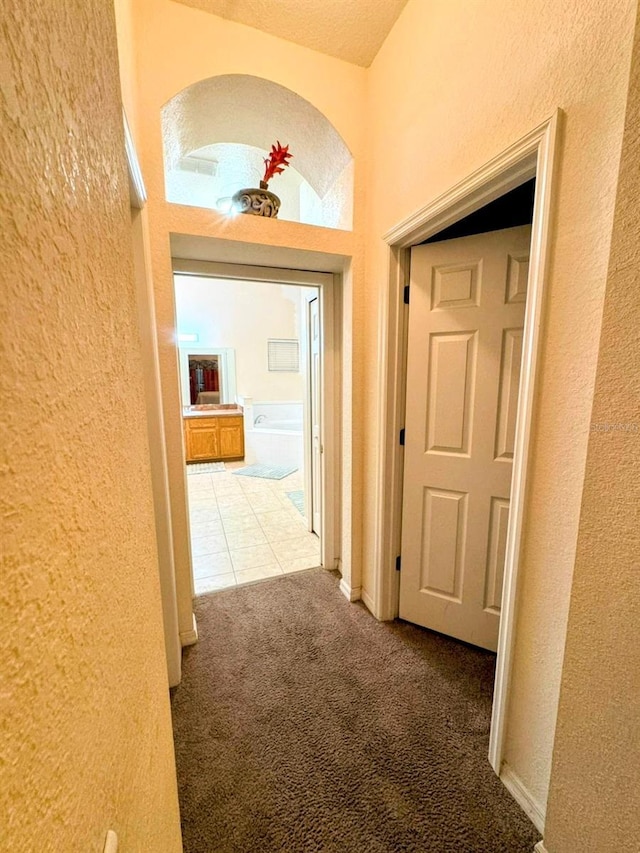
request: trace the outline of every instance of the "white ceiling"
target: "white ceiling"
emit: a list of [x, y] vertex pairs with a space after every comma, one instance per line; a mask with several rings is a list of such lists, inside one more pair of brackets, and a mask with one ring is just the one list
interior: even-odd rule
[[369, 66], [408, 0], [176, 0], [176, 1], [252, 27], [323, 53], [365, 67]]

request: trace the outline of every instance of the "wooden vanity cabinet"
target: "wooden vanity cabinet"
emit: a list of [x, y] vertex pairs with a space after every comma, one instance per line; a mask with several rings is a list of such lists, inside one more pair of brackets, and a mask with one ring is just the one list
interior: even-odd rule
[[185, 449], [187, 462], [221, 461], [226, 460], [240, 460], [244, 458], [244, 440], [243, 417], [215, 416], [213, 417], [193, 417], [184, 419]]
[[219, 431], [220, 459], [244, 459], [244, 441], [243, 418], [220, 418]]

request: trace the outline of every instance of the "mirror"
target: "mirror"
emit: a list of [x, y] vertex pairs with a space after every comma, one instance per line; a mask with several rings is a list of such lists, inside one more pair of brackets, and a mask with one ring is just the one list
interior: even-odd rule
[[236, 393], [235, 350], [230, 348], [201, 348], [190, 346], [179, 348], [180, 379], [183, 407], [216, 403], [236, 403]]

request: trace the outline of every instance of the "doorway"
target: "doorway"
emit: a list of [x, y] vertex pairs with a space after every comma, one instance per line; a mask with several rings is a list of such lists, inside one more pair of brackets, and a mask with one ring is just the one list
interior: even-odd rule
[[498, 641], [524, 323], [535, 190], [533, 178], [411, 249], [403, 492], [402, 569], [400, 577], [399, 617], [495, 652]]
[[381, 367], [382, 411], [386, 414], [380, 435], [379, 451], [383, 461], [377, 495], [377, 514], [381, 540], [376, 571], [377, 582], [372, 597], [362, 597], [378, 618], [392, 619], [398, 616], [401, 566], [403, 474], [404, 463], [401, 431], [404, 427], [406, 386], [405, 377], [408, 311], [403, 296], [409, 282], [411, 249], [532, 179], [536, 179], [529, 269], [522, 348], [522, 368], [518, 396], [518, 416], [515, 428], [511, 497], [505, 547], [504, 577], [488, 761], [540, 830], [544, 824], [544, 812], [517, 782], [504, 760], [508, 702], [515, 643], [515, 613], [519, 560], [523, 533], [525, 500], [540, 332], [542, 319], [554, 184], [554, 173], [560, 114], [558, 110], [551, 117], [461, 182], [390, 230], [384, 237], [390, 248], [390, 281], [382, 316], [384, 348]]
[[[331, 277], [318, 274], [313, 284], [286, 280], [281, 271], [264, 279], [257, 268], [247, 277], [247, 268], [220, 277], [221, 265], [200, 264], [175, 273], [179, 347], [194, 590], [196, 595], [324, 565], [334, 543], [324, 543], [323, 528], [333, 529], [331, 517], [324, 523], [324, 445], [332, 447], [333, 412], [325, 413], [325, 373], [331, 373], [332, 365], [325, 365], [324, 350], [332, 331], [326, 329], [325, 314], [331, 314], [331, 296], [323, 287]], [[204, 427], [230, 430], [237, 420], [241, 426], [241, 442], [226, 442], [231, 454], [225, 454], [221, 439], [204, 447]], [[288, 273], [290, 277], [308, 279], [310, 273]], [[194, 447], [201, 452], [193, 458]], [[200, 437], [197, 445], [191, 434]]]

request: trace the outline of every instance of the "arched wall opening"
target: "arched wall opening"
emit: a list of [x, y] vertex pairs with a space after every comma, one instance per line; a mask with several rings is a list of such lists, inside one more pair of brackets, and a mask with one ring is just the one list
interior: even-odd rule
[[162, 128], [166, 201], [225, 211], [234, 192], [244, 187], [258, 186], [264, 169], [263, 161], [276, 140], [289, 145], [293, 158], [291, 165], [284, 173], [275, 177], [269, 188], [281, 198], [280, 219], [351, 231], [353, 219], [353, 157], [341, 136], [325, 116], [310, 103], [289, 89], [265, 79], [248, 75], [232, 74], [209, 78], [191, 85], [173, 97], [162, 107]]

